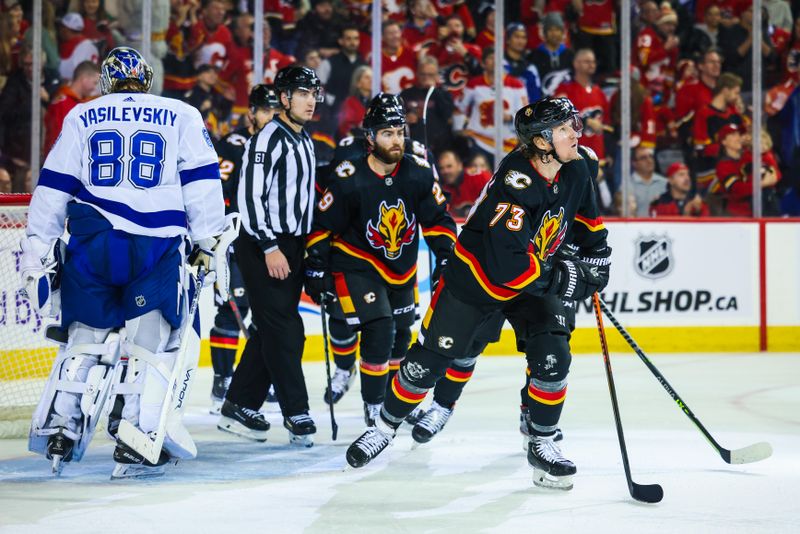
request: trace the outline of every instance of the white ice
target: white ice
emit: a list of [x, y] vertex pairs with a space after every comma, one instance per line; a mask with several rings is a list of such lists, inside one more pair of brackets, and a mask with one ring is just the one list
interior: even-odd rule
[[336, 406], [339, 439], [332, 443], [327, 408], [322, 402], [324, 364], [305, 364], [313, 414], [319, 429], [313, 449], [290, 447], [275, 406], [267, 406], [272, 427], [267, 444], [249, 443], [219, 432], [207, 411], [211, 377], [209, 369], [202, 369], [193, 389], [186, 422], [198, 442], [199, 458], [173, 466], [165, 478], [149, 481], [110, 482], [112, 444], [99, 434], [82, 462], [66, 466], [60, 480], [51, 478], [48, 462], [27, 452], [25, 440], [0, 440], [0, 531], [69, 533], [224, 532], [294, 533], [299, 532], [496, 532], [500, 533], [627, 532], [800, 532], [800, 502], [795, 493], [800, 481], [800, 354], [651, 355], [652, 360], [717, 440], [730, 450], [765, 440], [773, 444], [774, 456], [759, 463], [737, 466], [725, 464], [635, 356], [613, 354], [612, 360], [634, 480], [642, 484], [661, 483], [665, 494], [661, 504], [645, 505], [631, 500], [626, 486], [601, 356], [575, 356], [562, 421], [565, 454], [578, 465], [574, 490], [566, 493], [533, 488], [518, 429], [519, 389], [523, 382], [524, 359], [520, 356], [482, 358], [446, 430], [429, 444], [412, 451], [409, 430], [403, 427], [393, 446], [366, 468], [345, 471], [344, 448], [364, 430], [358, 386]]

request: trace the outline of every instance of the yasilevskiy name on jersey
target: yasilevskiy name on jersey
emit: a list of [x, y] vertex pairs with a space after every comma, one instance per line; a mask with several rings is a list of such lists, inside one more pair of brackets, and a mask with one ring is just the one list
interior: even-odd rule
[[127, 107], [105, 106], [106, 107], [91, 108], [79, 116], [83, 123], [84, 127], [99, 124], [105, 122], [137, 122], [150, 123], [163, 126], [174, 126], [178, 115], [176, 112], [166, 109], [154, 107]]

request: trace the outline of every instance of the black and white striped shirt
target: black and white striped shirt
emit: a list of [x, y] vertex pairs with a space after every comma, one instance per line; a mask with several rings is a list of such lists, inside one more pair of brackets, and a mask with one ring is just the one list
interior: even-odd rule
[[302, 236], [310, 233], [315, 197], [315, 168], [316, 162], [312, 140], [304, 129], [298, 134], [279, 118], [275, 118], [249, 140], [245, 146], [237, 197], [243, 226], [246, 232], [258, 241], [261, 249], [266, 253], [277, 248], [276, 234]]

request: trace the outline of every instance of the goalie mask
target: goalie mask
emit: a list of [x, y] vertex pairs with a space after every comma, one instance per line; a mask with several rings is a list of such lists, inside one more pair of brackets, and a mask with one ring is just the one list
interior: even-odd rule
[[144, 58], [137, 50], [127, 47], [118, 47], [110, 51], [101, 65], [100, 88], [103, 95], [117, 92], [117, 85], [121, 82], [127, 80], [136, 80], [144, 87], [145, 92], [149, 92], [152, 83], [153, 71]]

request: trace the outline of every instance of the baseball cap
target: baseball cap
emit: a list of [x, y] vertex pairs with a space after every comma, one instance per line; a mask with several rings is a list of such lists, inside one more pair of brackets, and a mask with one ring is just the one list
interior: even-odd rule
[[682, 162], [673, 162], [667, 169], [666, 173], [667, 177], [671, 177], [678, 172], [683, 171], [689, 171], [687, 165]]
[[80, 32], [84, 30], [84, 22], [83, 18], [79, 13], [75, 12], [69, 12], [62, 17], [59, 22], [65, 27], [73, 31]]
[[716, 138], [719, 143], [723, 142], [725, 138], [729, 135], [733, 133], [742, 133], [741, 128], [735, 123], [728, 123], [721, 127], [716, 134]]

